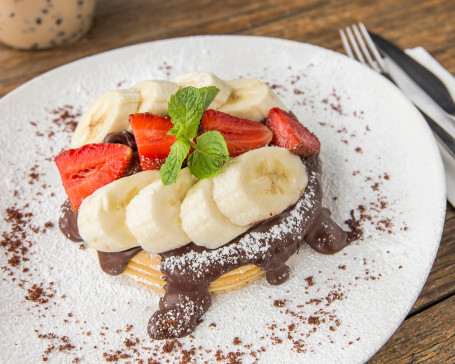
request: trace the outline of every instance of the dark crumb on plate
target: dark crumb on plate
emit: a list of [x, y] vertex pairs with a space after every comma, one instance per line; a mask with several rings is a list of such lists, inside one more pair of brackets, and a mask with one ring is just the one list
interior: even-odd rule
[[305, 280], [310, 288], [312, 286], [314, 285], [313, 276], [308, 276], [310, 277], [305, 278]]
[[285, 300], [275, 300], [274, 302], [274, 306], [277, 307], [284, 307], [285, 305]]

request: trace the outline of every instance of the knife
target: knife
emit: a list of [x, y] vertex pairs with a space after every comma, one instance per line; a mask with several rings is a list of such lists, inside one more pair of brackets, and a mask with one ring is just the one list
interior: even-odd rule
[[420, 112], [440, 142], [446, 150], [451, 156], [455, 161], [455, 139], [453, 138], [442, 128], [432, 119], [426, 114], [418, 107], [416, 107]]
[[426, 68], [409, 56], [403, 51], [392, 43], [376, 34], [370, 31], [368, 31], [374, 43], [379, 47], [381, 51], [389, 57], [429, 95], [444, 111], [453, 116], [455, 116], [455, 104], [448, 89], [441, 80]]

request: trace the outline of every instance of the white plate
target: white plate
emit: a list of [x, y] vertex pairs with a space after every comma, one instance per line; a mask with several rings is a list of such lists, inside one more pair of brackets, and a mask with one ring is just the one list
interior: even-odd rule
[[[195, 347], [193, 359], [198, 361], [235, 356], [244, 362], [318, 362], [364, 362], [380, 348], [398, 327], [412, 306], [427, 277], [440, 241], [445, 213], [445, 191], [442, 163], [431, 132], [418, 112], [393, 85], [368, 69], [339, 54], [311, 45], [270, 38], [232, 36], [200, 36], [147, 43], [108, 52], [78, 61], [49, 72], [27, 83], [0, 100], [0, 119], [2, 123], [0, 169], [2, 177], [0, 203], [2, 207], [1, 231], [11, 232], [12, 224], [6, 221], [6, 208], [15, 206], [33, 214], [26, 226], [26, 239], [33, 243], [25, 255], [29, 260], [11, 268], [13, 254], [1, 246], [1, 269], [2, 302], [0, 308], [2, 335], [0, 355], [2, 362], [36, 362], [45, 357], [52, 362], [69, 362], [75, 358], [91, 363], [107, 359], [117, 351], [131, 356], [130, 360], [166, 357], [173, 362]], [[332, 257], [318, 254], [306, 246], [301, 249], [288, 282], [273, 288], [263, 280], [239, 291], [215, 297], [212, 306], [192, 336], [178, 340], [183, 346], [168, 353], [163, 352], [163, 342], [152, 342], [146, 334], [146, 323], [157, 307], [159, 295], [123, 277], [111, 277], [101, 272], [94, 255], [64, 238], [56, 227], [61, 203], [66, 199], [52, 158], [69, 145], [70, 133], [52, 121], [59, 116], [51, 111], [72, 104], [72, 113], [82, 110], [98, 95], [110, 89], [124, 88], [146, 79], [165, 79], [194, 70], [212, 71], [222, 78], [255, 77], [270, 83], [288, 106], [321, 140], [324, 168], [324, 204], [331, 209], [335, 220], [342, 224], [354, 209], [354, 216], [359, 217], [359, 205], [364, 206], [363, 238]], [[48, 302], [40, 304], [26, 298], [33, 284], [43, 284]], [[56, 225], [42, 233], [32, 232], [30, 225], [42, 228], [48, 220]], [[67, 340], [73, 347], [59, 348]], [[34, 180], [30, 173], [40, 174]]]

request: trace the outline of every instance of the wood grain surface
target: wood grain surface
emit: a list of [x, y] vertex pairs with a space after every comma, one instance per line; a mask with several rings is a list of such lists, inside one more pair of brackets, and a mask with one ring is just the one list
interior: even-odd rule
[[[360, 1], [344, 0], [265, 0], [261, 1], [235, 0], [214, 1], [202, 0], [99, 0], [93, 26], [85, 37], [74, 44], [55, 49], [30, 52], [16, 50], [0, 45], [0, 97], [41, 73], [83, 57], [128, 45], [161, 39], [200, 34], [235, 34], [269, 36], [305, 42], [342, 52], [338, 29], [359, 21], [364, 22], [368, 28], [393, 41], [403, 48], [422, 46], [432, 54], [448, 71], [455, 75], [455, 0], [364, 0]], [[432, 363], [455, 362], [455, 209], [448, 204], [445, 225], [440, 248], [429, 278], [407, 319], [383, 348], [371, 359], [371, 363]]]

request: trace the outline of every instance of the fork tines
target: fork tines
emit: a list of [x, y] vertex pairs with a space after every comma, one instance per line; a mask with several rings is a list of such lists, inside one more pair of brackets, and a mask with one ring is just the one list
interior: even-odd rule
[[359, 23], [358, 25], [354, 24], [345, 28], [346, 30], [340, 29], [340, 34], [345, 51], [349, 57], [355, 59], [364, 64], [367, 64], [376, 71], [379, 72], [387, 73], [387, 68], [380, 54], [363, 23]]

